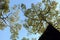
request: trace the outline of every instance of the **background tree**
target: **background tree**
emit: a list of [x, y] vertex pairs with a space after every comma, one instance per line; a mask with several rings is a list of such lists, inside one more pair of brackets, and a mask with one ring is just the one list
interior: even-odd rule
[[33, 4], [31, 4], [31, 8], [26, 9], [28, 8], [26, 8], [25, 4], [21, 4], [21, 7], [24, 14], [27, 18], [25, 21], [27, 22], [24, 23], [24, 27], [31, 33], [39, 33], [40, 34], [44, 32], [49, 24], [52, 24], [52, 26], [55, 26], [53, 27], [60, 31], [59, 25], [60, 27], [59, 19], [60, 21], [60, 17], [59, 13], [60, 15], [59, 10], [56, 10], [57, 4], [57, 2], [53, 0], [41, 0], [43, 1], [36, 4], [31, 3]]
[[[7, 27], [11, 28], [10, 29], [11, 34], [11, 38], [12, 40], [16, 40], [18, 37], [18, 33], [21, 28], [21, 24], [19, 22], [18, 24], [19, 18], [19, 12], [20, 12], [18, 8], [20, 7], [16, 5], [13, 6], [15, 7], [12, 7], [12, 10], [13, 10], [15, 11], [13, 12], [14, 11], [11, 12], [11, 8], [10, 10], [9, 5], [10, 0], [0, 0], [0, 30], [2, 30]], [[17, 21], [17, 19], [18, 19], [18, 20]]]

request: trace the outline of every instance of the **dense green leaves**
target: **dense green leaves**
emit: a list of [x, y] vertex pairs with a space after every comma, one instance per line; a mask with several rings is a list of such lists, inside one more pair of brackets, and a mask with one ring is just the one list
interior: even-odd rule
[[22, 40], [30, 40], [28, 38], [24, 37], [23, 36]]
[[19, 30], [21, 30], [21, 24], [15, 23], [17, 24], [15, 24], [10, 27], [11, 37], [12, 40], [17, 40], [18, 36]]
[[[56, 22], [58, 23], [57, 20], [59, 19], [56, 19], [59, 13], [58, 14], [58, 10], [56, 10], [57, 4], [57, 2], [53, 0], [42, 0], [42, 2], [35, 4], [32, 3], [31, 6], [31, 8], [25, 10], [24, 15], [29, 19], [26, 19], [26, 23], [24, 25], [26, 29], [30, 32], [35, 33], [43, 33], [47, 27], [47, 26], [50, 22], [54, 27]], [[42, 6], [43, 4], [43, 8]], [[56, 28], [56, 27], [55, 26], [55, 28]]]
[[11, 0], [6, 0], [3, 2], [5, 2], [2, 6], [4, 14], [5, 12], [6, 14], [9, 10], [9, 1]]
[[2, 10], [0, 8], [0, 18], [2, 15]]
[[24, 12], [26, 10], [26, 6], [23, 4], [21, 4], [21, 8], [23, 9]]
[[5, 8], [3, 9], [4, 11], [2, 12], [7, 13], [9, 9], [9, 7], [7, 3], [6, 4], [5, 3], [3, 7]]
[[28, 15], [31, 11], [31, 9], [27, 9], [27, 11], [25, 11], [25, 15], [28, 16]]
[[[60, 27], [59, 27], [60, 26], [60, 16], [59, 15], [60, 14], [59, 10], [56, 10], [56, 7], [57, 7], [57, 2], [53, 0], [42, 0], [42, 2], [39, 2], [40, 3], [34, 4], [33, 3], [31, 4], [31, 8], [29, 8], [27, 9], [26, 5], [22, 3], [21, 5], [21, 11], [23, 11], [23, 13], [24, 13], [25, 17], [27, 17], [27, 19], [25, 20], [25, 23], [23, 24], [26, 29], [28, 30], [28, 32], [30, 32], [30, 33], [39, 33], [40, 34], [40, 33], [43, 33], [46, 29], [50, 22], [58, 30], [60, 31]], [[18, 37], [18, 34], [19, 34], [19, 30], [21, 30], [21, 28], [22, 27], [21, 24], [20, 25], [18, 21], [21, 21], [19, 20], [20, 18], [19, 18], [19, 13], [20, 13], [20, 5], [17, 6], [17, 5], [14, 5], [12, 9], [13, 10], [12, 12], [9, 12], [9, 10], [11, 11], [9, 8], [9, 0], [5, 0], [6, 1], [2, 0], [4, 2], [4, 4], [1, 4], [1, 7], [0, 7], [0, 30], [3, 30], [4, 28], [7, 27], [7, 26], [10, 27], [11, 37], [12, 40], [17, 40]], [[25, 38], [24, 36], [22, 40], [29, 40], [28, 38]], [[8, 13], [8, 14], [4, 14], [4, 13]], [[36, 39], [32, 39], [32, 40], [36, 40]], [[17, 7], [19, 7], [17, 8]], [[15, 11], [13, 12], [13, 11]]]
[[[20, 18], [19, 18], [19, 12], [21, 11], [15, 7], [17, 7], [16, 5], [13, 8], [12, 10], [14, 9], [14, 12], [13, 11], [11, 12], [11, 9], [9, 9], [9, 2], [10, 2], [10, 0], [1, 0], [1, 2], [4, 2], [4, 4], [2, 4], [0, 3], [1, 5], [0, 5], [0, 30], [2, 30], [8, 26], [10, 28], [10, 32], [11, 32], [11, 38], [12, 40], [17, 40], [18, 37], [18, 34], [19, 34], [19, 30], [21, 30], [21, 28], [22, 27], [21, 24], [18, 23], [18, 22]], [[17, 9], [17, 10], [16, 9]], [[10, 10], [10, 11], [9, 11]], [[7, 14], [8, 13], [8, 14]]]
[[0, 20], [0, 30], [2, 30], [6, 27], [6, 23], [5, 25], [1, 19]]

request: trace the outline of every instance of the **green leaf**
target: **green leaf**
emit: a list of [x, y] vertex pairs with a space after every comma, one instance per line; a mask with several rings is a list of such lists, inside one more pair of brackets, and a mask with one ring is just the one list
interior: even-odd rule
[[0, 18], [2, 15], [2, 10], [0, 8]]
[[0, 30], [3, 30], [6, 26], [0, 18]]
[[25, 4], [21, 4], [21, 7], [24, 12], [26, 9], [26, 8]]

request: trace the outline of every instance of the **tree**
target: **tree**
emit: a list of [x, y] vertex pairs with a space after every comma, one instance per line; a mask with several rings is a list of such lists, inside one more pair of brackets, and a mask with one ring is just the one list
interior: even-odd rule
[[[19, 9], [16, 9], [20, 7], [16, 7], [18, 6], [16, 4], [13, 8], [12, 6], [12, 10], [14, 10], [14, 12], [11, 12], [10, 8], [9, 10], [9, 1], [11, 0], [0, 0], [0, 30], [2, 30], [8, 26], [10, 29], [11, 34], [11, 38], [12, 40], [16, 40], [18, 37], [18, 33], [21, 28], [21, 24], [19, 22], [18, 24], [19, 18]], [[17, 19], [18, 19], [18, 20], [17, 21]]]
[[[60, 23], [59, 20], [60, 22], [60, 17], [59, 13], [60, 15], [59, 10], [56, 10], [57, 2], [53, 0], [41, 0], [43, 1], [36, 4], [31, 3], [33, 4], [31, 4], [31, 8], [29, 8], [27, 9], [25, 4], [21, 4], [21, 10], [19, 10], [20, 6], [19, 4], [19, 6], [15, 5], [13, 5], [15, 6], [11, 9], [15, 11], [13, 12], [12, 13], [10, 8], [9, 10], [9, 0], [0, 0], [0, 30], [2, 30], [8, 26], [10, 29], [11, 35], [11, 39], [13, 40], [17, 40], [18, 36], [18, 33], [21, 28], [22, 27], [20, 23], [18, 23], [19, 19], [19, 12], [22, 11], [23, 11], [24, 15], [28, 18], [24, 21], [26, 22], [23, 24], [26, 29], [31, 33], [39, 33], [39, 34], [44, 32], [49, 24], [53, 24], [51, 25], [53, 26], [58, 30], [60, 31], [60, 26], [59, 28], [60, 24], [59, 26]], [[17, 10], [17, 8], [18, 8], [18, 9]], [[17, 21], [17, 19], [18, 19], [18, 20]]]
[[57, 2], [53, 0], [41, 0], [43, 1], [36, 4], [31, 3], [33, 4], [31, 4], [31, 8], [29, 8], [27, 9], [25, 5], [26, 4], [21, 4], [21, 7], [24, 14], [27, 18], [25, 21], [27, 22], [25, 24], [24, 22], [24, 27], [31, 33], [39, 33], [39, 34], [44, 32], [49, 24], [53, 24], [51, 25], [55, 27], [53, 28], [56, 28], [59, 32], [60, 30], [59, 25], [60, 27], [59, 23], [60, 25], [59, 19], [60, 21], [60, 17], [59, 13], [60, 15], [59, 10], [56, 10], [57, 4]]

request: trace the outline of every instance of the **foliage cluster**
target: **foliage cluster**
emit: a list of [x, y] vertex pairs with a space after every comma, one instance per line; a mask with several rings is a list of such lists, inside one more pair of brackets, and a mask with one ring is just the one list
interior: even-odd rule
[[[40, 3], [34, 4], [33, 3], [31, 4], [31, 8], [29, 8], [27, 10], [26, 5], [24, 4], [23, 3], [21, 4], [21, 10], [19, 10], [20, 9], [20, 5], [17, 6], [17, 5], [14, 5], [14, 7], [12, 7], [12, 10], [14, 10], [14, 12], [11, 12], [11, 10], [9, 9], [9, 2], [10, 0], [2, 0], [0, 1], [0, 30], [2, 30], [8, 26], [10, 28], [10, 32], [11, 32], [11, 38], [12, 40], [17, 40], [18, 37], [18, 32], [19, 32], [19, 30], [21, 30], [22, 25], [18, 22], [20, 17], [19, 16], [20, 11], [22, 11], [24, 13], [25, 17], [27, 17], [27, 19], [25, 20], [25, 23], [23, 24], [24, 26], [28, 30], [28, 32], [36, 34], [35, 33], [39, 33], [40, 34], [40, 33], [43, 33], [46, 29], [49, 24], [52, 24], [58, 30], [60, 31], [60, 27], [59, 26], [60, 26], [60, 13], [59, 10], [56, 10], [56, 7], [57, 7], [57, 2], [53, 0], [42, 0], [42, 2], [39, 2]], [[26, 38], [24, 38], [22, 40], [28, 40]], [[29, 39], [28, 39], [29, 40]]]

